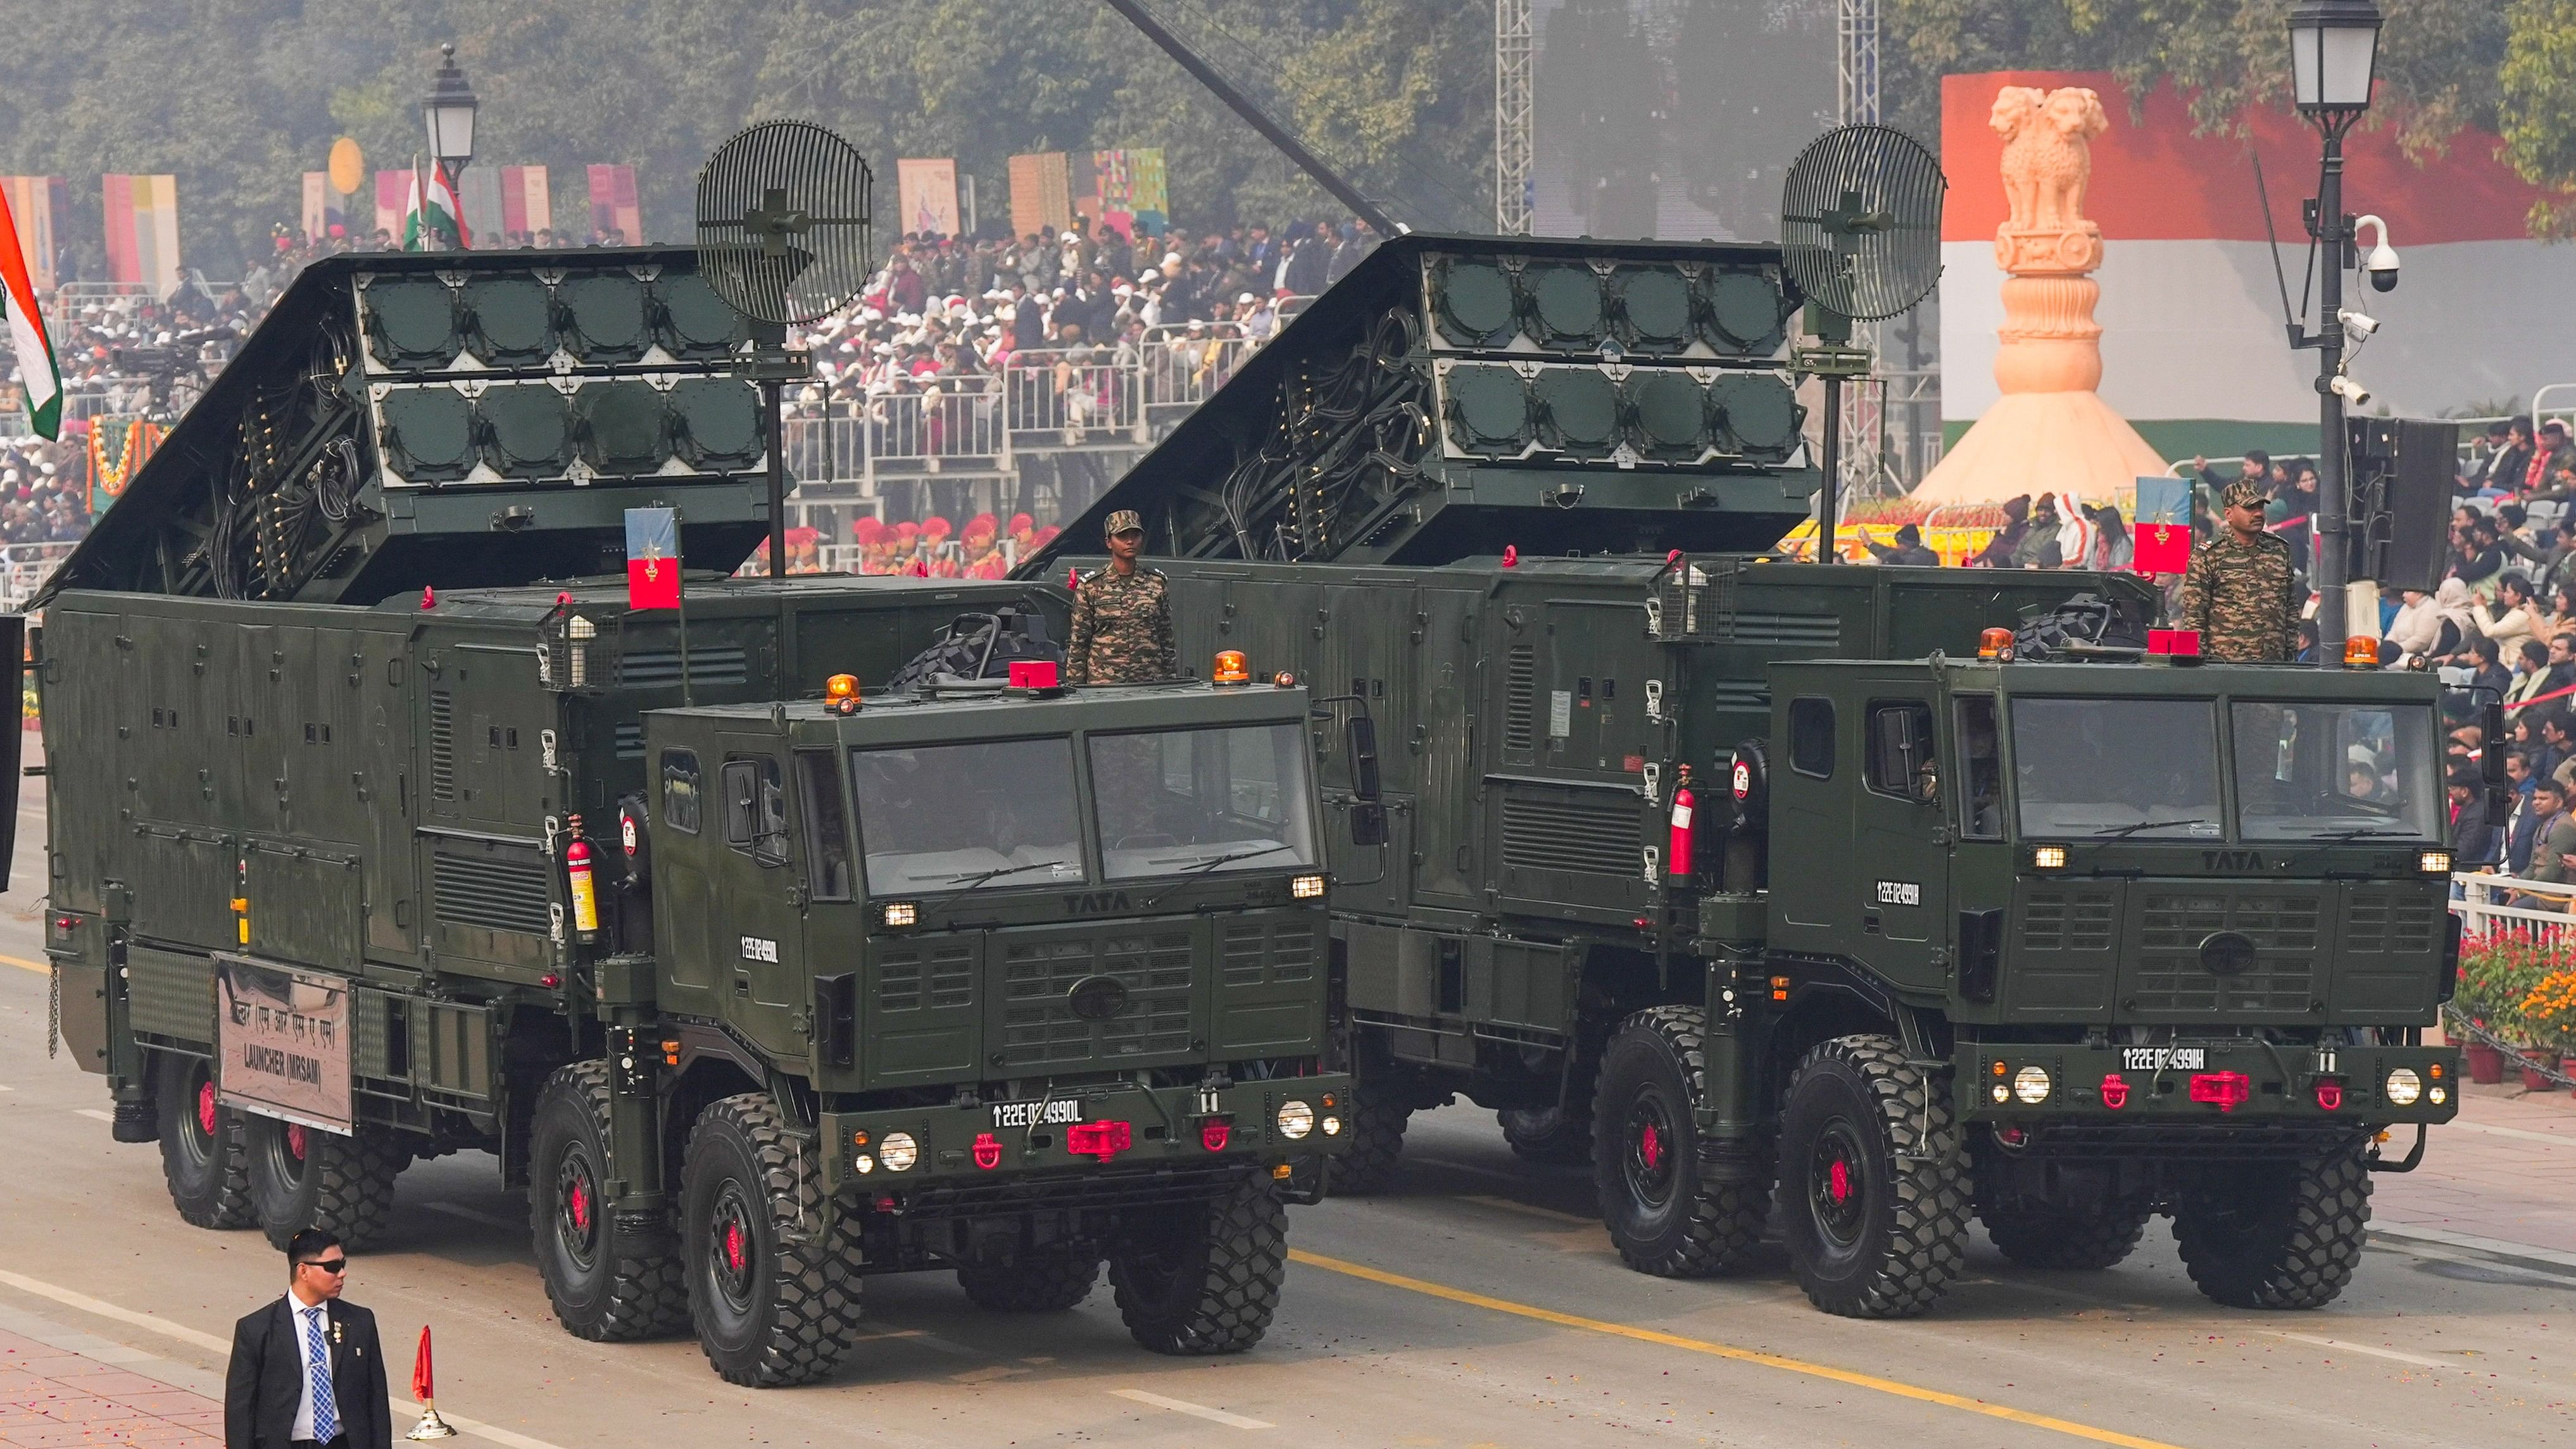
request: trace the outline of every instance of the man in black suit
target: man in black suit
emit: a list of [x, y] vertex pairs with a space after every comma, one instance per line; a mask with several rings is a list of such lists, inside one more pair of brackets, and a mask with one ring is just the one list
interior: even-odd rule
[[238, 1320], [228, 1366], [225, 1414], [225, 1449], [391, 1449], [392, 1431], [387, 1380], [373, 1314], [341, 1300], [347, 1272], [347, 1255], [336, 1236], [316, 1228], [294, 1233], [287, 1250], [291, 1278], [286, 1296]]

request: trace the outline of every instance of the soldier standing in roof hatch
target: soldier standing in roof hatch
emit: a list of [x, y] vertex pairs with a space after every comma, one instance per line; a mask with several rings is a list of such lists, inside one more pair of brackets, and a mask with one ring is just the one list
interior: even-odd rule
[[1166, 576], [1137, 562], [1145, 536], [1139, 513], [1120, 509], [1108, 515], [1105, 532], [1111, 563], [1076, 586], [1067, 656], [1069, 682], [1078, 685], [1160, 682], [1180, 675]]
[[2296, 626], [2291, 549], [2280, 539], [2264, 530], [2264, 496], [2253, 482], [2241, 479], [2228, 485], [2223, 496], [2225, 528], [2193, 552], [2183, 583], [2183, 605], [2178, 627], [2202, 633], [2202, 654], [2220, 662], [2280, 662], [2292, 658]]

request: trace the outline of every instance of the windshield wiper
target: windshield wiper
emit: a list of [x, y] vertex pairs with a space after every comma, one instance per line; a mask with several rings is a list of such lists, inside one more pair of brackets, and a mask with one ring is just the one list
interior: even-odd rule
[[2309, 840], [2347, 840], [2370, 837], [2400, 837], [2421, 838], [2416, 831], [2401, 829], [2385, 829], [2362, 827], [2347, 830], [2323, 833], [2311, 836]]
[[2107, 828], [2093, 832], [2095, 837], [2124, 837], [2147, 830], [2210, 824], [2214, 823], [2204, 818], [2187, 818], [2178, 820], [2156, 821], [2144, 821], [2124, 826]]
[[[1201, 873], [1229, 863], [1295, 849], [1292, 844], [1278, 843], [1251, 850], [1221, 855], [1186, 867], [1175, 873], [1181, 875]], [[1140, 903], [1140, 908], [1152, 906], [1173, 888], [1168, 886], [1164, 891], [1159, 892]]]
[[1063, 862], [1041, 861], [1028, 863], [1006, 865], [971, 874], [952, 877], [952, 881], [963, 881], [956, 888], [937, 897], [927, 904], [936, 904], [968, 892], [991, 880], [1010, 874], [1044, 868], [1051, 868]]

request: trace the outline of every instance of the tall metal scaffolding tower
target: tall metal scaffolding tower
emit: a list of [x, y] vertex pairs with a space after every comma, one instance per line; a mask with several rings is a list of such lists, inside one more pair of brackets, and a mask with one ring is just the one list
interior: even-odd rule
[[1881, 119], [1879, 82], [1880, 0], [1838, 0], [1838, 118], [1841, 124], [1876, 123]]
[[[1500, 234], [1530, 234], [1533, 229], [1534, 193], [1533, 170], [1534, 132], [1534, 38], [1531, 0], [1495, 0], [1495, 227]], [[1876, 0], [1865, 0], [1875, 14]]]

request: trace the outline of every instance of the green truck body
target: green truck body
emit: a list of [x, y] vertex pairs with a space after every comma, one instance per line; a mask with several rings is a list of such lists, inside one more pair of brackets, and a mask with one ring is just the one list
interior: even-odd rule
[[[727, 1379], [766, 1386], [819, 1378], [853, 1350], [859, 1276], [950, 1269], [982, 1307], [1035, 1312], [1080, 1302], [1106, 1263], [1133, 1336], [1162, 1353], [1238, 1352], [1266, 1331], [1285, 1269], [1285, 1202], [1315, 1198], [1355, 1105], [1330, 1056], [1325, 881], [1307, 692], [1188, 683], [1078, 689], [931, 673], [883, 688], [965, 615], [1036, 644], [1063, 636], [1068, 600], [1054, 585], [856, 578], [726, 579], [757, 537], [757, 452], [710, 441], [746, 396], [681, 250], [336, 261], [306, 274], [47, 594], [34, 653], [49, 776], [48, 935], [63, 1046], [110, 1089], [118, 1140], [159, 1143], [174, 1204], [201, 1227], [326, 1228], [357, 1248], [381, 1240], [401, 1169], [467, 1147], [497, 1153], [504, 1183], [527, 1188], [540, 1277], [564, 1326], [594, 1340], [694, 1331]], [[616, 565], [623, 507], [678, 503], [688, 513], [686, 611], [631, 611]]]

